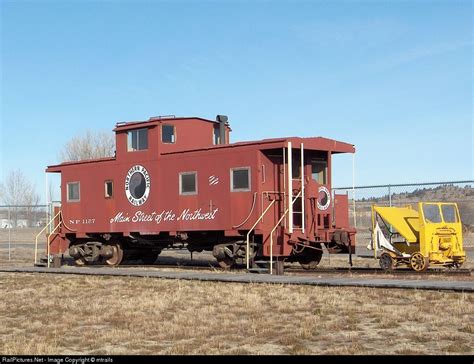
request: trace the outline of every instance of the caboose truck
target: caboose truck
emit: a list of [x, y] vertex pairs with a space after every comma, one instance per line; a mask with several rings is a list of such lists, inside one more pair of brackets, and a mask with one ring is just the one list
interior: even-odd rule
[[355, 229], [349, 227], [347, 195], [331, 194], [331, 158], [333, 154], [356, 152], [353, 145], [321, 137], [303, 138], [293, 137], [234, 143], [229, 143], [230, 128], [226, 116], [218, 115], [217, 122], [196, 117], [153, 117], [147, 121], [116, 123], [116, 157], [64, 163], [47, 167], [46, 172], [61, 173], [61, 206], [56, 215], [55, 228], [48, 237], [47, 252], [49, 257], [68, 251], [78, 265], [104, 261], [107, 265], [118, 265], [126, 258], [142, 259], [146, 263], [153, 263], [164, 248], [185, 247], [191, 252], [212, 251], [220, 266], [228, 268], [235, 264], [245, 264], [249, 269], [260, 263], [272, 261], [281, 273], [284, 261], [298, 261], [305, 269], [315, 269], [321, 258], [323, 245], [331, 253], [355, 253]]

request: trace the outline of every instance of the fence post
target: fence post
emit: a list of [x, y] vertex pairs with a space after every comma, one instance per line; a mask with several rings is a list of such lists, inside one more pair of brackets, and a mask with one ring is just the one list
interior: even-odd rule
[[11, 220], [10, 206], [8, 206], [8, 260], [11, 261], [11, 229], [12, 225]]
[[[389, 202], [389, 206], [392, 207], [392, 201], [391, 190], [391, 186], [389, 183], [388, 188]], [[392, 237], [393, 229], [391, 223], [389, 226], [389, 230], [391, 234], [390, 235], [390, 243], [392, 243]]]
[[392, 207], [392, 201], [391, 190], [391, 186], [389, 183], [388, 188], [389, 202], [389, 206]]

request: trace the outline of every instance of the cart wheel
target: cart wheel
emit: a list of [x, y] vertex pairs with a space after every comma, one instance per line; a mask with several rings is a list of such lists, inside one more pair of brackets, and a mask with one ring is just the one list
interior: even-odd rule
[[411, 255], [410, 260], [410, 265], [412, 269], [418, 272], [425, 271], [428, 267], [428, 258], [425, 258], [421, 253], [417, 252]]
[[394, 260], [390, 254], [386, 253], [382, 253], [379, 260], [379, 264], [383, 271], [388, 272], [389, 272], [393, 271], [395, 264]]

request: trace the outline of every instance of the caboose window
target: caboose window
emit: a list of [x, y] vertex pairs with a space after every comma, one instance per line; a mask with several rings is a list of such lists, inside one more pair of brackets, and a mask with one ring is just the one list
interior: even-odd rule
[[326, 184], [327, 182], [327, 162], [324, 160], [312, 160], [312, 176], [313, 180], [314, 180], [320, 184]]
[[239, 168], [235, 168], [231, 169], [231, 191], [233, 192], [244, 191], [250, 191], [250, 167], [243, 167]]
[[113, 196], [113, 181], [105, 181], [105, 198], [112, 198]]
[[79, 201], [80, 199], [80, 183], [78, 182], [72, 182], [67, 184], [67, 200], [70, 202]]
[[184, 173], [180, 173], [179, 185], [180, 189], [180, 194], [183, 195], [190, 195], [197, 194], [197, 172], [182, 172]]
[[165, 143], [175, 143], [175, 128], [173, 125], [169, 125], [166, 124], [162, 125], [162, 142]]
[[128, 135], [128, 151], [133, 151], [144, 150], [148, 149], [148, 129], [146, 128], [142, 128], [144, 129], [140, 129], [132, 130], [127, 133]]

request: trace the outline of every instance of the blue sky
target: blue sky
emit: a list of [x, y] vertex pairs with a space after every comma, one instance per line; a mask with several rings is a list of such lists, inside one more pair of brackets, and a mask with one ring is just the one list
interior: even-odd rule
[[[44, 167], [58, 162], [59, 149], [73, 136], [86, 130], [111, 130], [118, 121], [141, 120], [157, 115], [197, 116], [214, 119], [217, 114], [228, 114], [233, 130], [232, 141], [284, 136], [323, 136], [356, 144], [356, 181], [357, 185], [473, 179], [473, 6], [471, 1], [89, 1], [1, 1], [1, 77], [0, 180], [12, 169], [20, 167], [36, 184], [40, 194], [44, 191]], [[333, 177], [335, 186], [352, 185], [351, 156], [337, 156]]]

